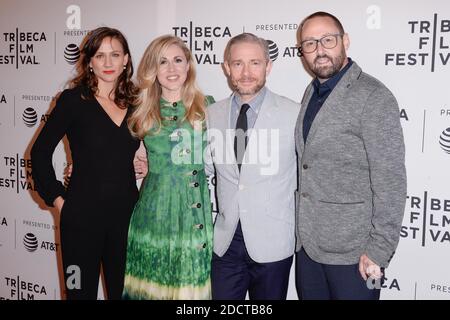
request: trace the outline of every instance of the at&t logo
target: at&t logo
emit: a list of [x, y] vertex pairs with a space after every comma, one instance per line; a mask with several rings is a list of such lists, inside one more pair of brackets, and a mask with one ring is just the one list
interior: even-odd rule
[[23, 111], [22, 116], [22, 120], [26, 127], [30, 128], [34, 127], [37, 123], [39, 121], [44, 123], [48, 120], [49, 114], [42, 114], [39, 119], [38, 113], [36, 111], [33, 107], [29, 106]]
[[80, 56], [80, 50], [78, 46], [75, 44], [71, 43], [67, 45], [64, 51], [64, 57], [67, 63], [68, 63], [72, 65], [76, 64]]
[[450, 154], [450, 127], [448, 128], [446, 128], [441, 134], [439, 138], [439, 142], [440, 146], [444, 152]]
[[29, 252], [35, 252], [38, 248], [50, 251], [57, 251], [58, 245], [60, 245], [52, 242], [45, 241], [42, 241], [40, 245], [38, 240], [36, 236], [32, 233], [27, 233], [24, 237], [23, 242], [25, 249]]
[[24, 237], [23, 242], [25, 249], [29, 252], [33, 252], [37, 250], [38, 246], [38, 241], [35, 235], [31, 233], [27, 233]]
[[279, 53], [278, 45], [277, 47], [276, 43], [271, 40], [265, 40], [268, 42], [269, 52], [269, 56], [271, 61], [275, 61], [278, 57]]
[[22, 115], [22, 120], [23, 118], [24, 124], [28, 127], [32, 127], [37, 123], [38, 117], [36, 111], [31, 107], [27, 107], [24, 111]]

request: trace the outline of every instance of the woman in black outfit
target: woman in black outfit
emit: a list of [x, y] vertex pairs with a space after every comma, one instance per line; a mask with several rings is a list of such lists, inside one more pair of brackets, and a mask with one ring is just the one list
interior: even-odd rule
[[[128, 44], [121, 32], [115, 29], [102, 27], [94, 30], [85, 39], [78, 68], [78, 74], [70, 83], [71, 89], [64, 90], [57, 101], [56, 105], [35, 143], [31, 152], [33, 175], [36, 189], [48, 206], [55, 206], [61, 213], [60, 226], [62, 255], [67, 299], [96, 299], [100, 269], [102, 264], [106, 283], [107, 299], [120, 299], [123, 287], [127, 235], [130, 216], [138, 196], [133, 165], [133, 160], [140, 142], [132, 137], [127, 127], [127, 119], [135, 102], [137, 91], [131, 80], [133, 69]], [[63, 136], [67, 135], [73, 159], [73, 167], [69, 186], [66, 192], [61, 182], [57, 180], [52, 163], [52, 153]]]

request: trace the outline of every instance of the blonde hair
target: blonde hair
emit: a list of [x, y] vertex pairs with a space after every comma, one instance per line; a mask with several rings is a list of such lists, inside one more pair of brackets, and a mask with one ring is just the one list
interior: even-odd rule
[[267, 62], [270, 60], [269, 51], [268, 41], [255, 35], [251, 33], [242, 33], [235, 36], [229, 40], [226, 46], [224, 53], [224, 60], [228, 63], [230, 63], [231, 55], [231, 49], [233, 45], [240, 43], [251, 43], [258, 44], [263, 50], [266, 61]]
[[162, 125], [160, 106], [160, 100], [162, 92], [161, 86], [157, 78], [157, 73], [164, 54], [171, 45], [177, 45], [184, 53], [189, 64], [189, 68], [186, 80], [182, 88], [181, 97], [187, 112], [181, 121], [188, 121], [194, 128], [194, 121], [205, 121], [205, 97], [200, 91], [196, 84], [196, 74], [193, 57], [190, 51], [181, 39], [172, 35], [163, 35], [153, 40], [146, 49], [138, 67], [137, 74], [137, 83], [140, 90], [140, 94], [138, 98], [138, 103], [128, 121], [128, 128], [133, 136], [143, 139], [150, 129], [155, 128], [159, 131]]

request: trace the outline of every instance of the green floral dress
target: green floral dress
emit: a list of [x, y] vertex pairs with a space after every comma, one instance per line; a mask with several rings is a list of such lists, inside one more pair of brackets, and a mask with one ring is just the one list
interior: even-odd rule
[[[149, 164], [149, 172], [141, 187], [140, 196], [133, 213], [129, 227], [125, 282], [123, 299], [211, 299], [210, 279], [213, 229], [210, 196], [203, 161], [203, 152], [206, 142], [203, 138], [204, 128], [194, 130], [187, 121], [181, 122], [186, 112], [182, 100], [173, 104], [161, 99], [161, 109], [162, 125], [160, 130], [152, 129], [144, 138]], [[215, 102], [209, 96], [206, 103]]]

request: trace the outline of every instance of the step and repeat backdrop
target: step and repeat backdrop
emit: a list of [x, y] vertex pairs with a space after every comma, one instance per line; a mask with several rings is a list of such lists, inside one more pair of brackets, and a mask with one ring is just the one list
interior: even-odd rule
[[[58, 94], [74, 74], [74, 67], [79, 55], [79, 43], [89, 31], [99, 26], [110, 26], [120, 29], [128, 38], [135, 68], [150, 41], [160, 35], [170, 33], [183, 38], [194, 54], [198, 67], [198, 83], [203, 91], [220, 101], [231, 93], [221, 66], [225, 45], [231, 37], [244, 31], [254, 33], [269, 41], [271, 59], [275, 64], [266, 84], [274, 91], [299, 102], [311, 77], [304, 69], [297, 54], [295, 33], [299, 23], [307, 15], [316, 11], [327, 11], [340, 18], [351, 40], [349, 54], [365, 71], [381, 80], [393, 91], [400, 105], [400, 116], [405, 135], [408, 194], [399, 247], [386, 274], [386, 281], [382, 286], [382, 299], [450, 299], [450, 187], [450, 100], [449, 89], [450, 67], [450, 3], [446, 0], [397, 0], [348, 0], [344, 1], [254, 0], [164, 0], [94, 1], [42, 0], [38, 1], [0, 0], [0, 299], [60, 299], [62, 280], [58, 214], [46, 207], [34, 191], [29, 151], [37, 135], [46, 121]], [[70, 158], [70, 151], [64, 140], [56, 149], [53, 160], [57, 175], [62, 179], [65, 167]], [[288, 299], [297, 299], [292, 271]], [[98, 297], [103, 297], [101, 285]]]

